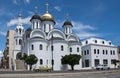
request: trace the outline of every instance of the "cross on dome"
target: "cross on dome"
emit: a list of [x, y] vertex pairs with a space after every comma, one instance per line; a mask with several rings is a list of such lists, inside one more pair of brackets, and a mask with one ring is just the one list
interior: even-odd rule
[[48, 8], [49, 4], [48, 3], [44, 4], [46, 5], [46, 13], [48, 13]]

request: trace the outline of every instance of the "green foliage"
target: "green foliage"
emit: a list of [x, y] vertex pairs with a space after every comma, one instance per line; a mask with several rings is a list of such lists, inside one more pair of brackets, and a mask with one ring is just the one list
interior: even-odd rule
[[115, 66], [116, 68], [117, 63], [120, 62], [120, 61], [115, 59], [114, 58], [113, 63]]
[[25, 62], [26, 63], [28, 64], [26, 65], [30, 65], [30, 71], [32, 69], [32, 65], [36, 64], [38, 60], [36, 56], [32, 54], [28, 56], [27, 54], [24, 54], [22, 58]]
[[79, 59], [80, 61], [81, 56], [76, 54], [69, 54], [71, 55], [66, 55], [62, 57], [61, 62], [63, 64], [69, 64], [70, 65], [72, 70], [74, 70], [74, 65], [79, 64]]

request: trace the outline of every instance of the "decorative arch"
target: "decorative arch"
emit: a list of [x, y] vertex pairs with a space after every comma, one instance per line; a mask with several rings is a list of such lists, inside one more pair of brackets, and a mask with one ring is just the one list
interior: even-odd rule
[[57, 29], [55, 29], [51, 31], [48, 33], [48, 39], [51, 39], [53, 35], [54, 38], [65, 39], [66, 39], [65, 34], [61, 31]]
[[16, 59], [21, 59], [22, 56], [22, 52], [20, 52], [16, 54]]
[[42, 30], [36, 29], [37, 30], [33, 30], [30, 34], [30, 38], [34, 38], [37, 37], [45, 39], [46, 37], [45, 31], [44, 33]]
[[79, 43], [79, 39], [76, 35], [72, 34], [68, 36], [67, 39], [69, 41], [78, 41]]

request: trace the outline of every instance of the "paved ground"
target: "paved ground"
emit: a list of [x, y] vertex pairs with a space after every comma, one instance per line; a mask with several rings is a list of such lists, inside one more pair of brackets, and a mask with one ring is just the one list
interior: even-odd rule
[[107, 70], [103, 71], [90, 71], [78, 72], [80, 71], [74, 72], [55, 72], [45, 73], [47, 72], [43, 73], [44, 72], [40, 73], [42, 72], [38, 73], [27, 73], [23, 74], [25, 73], [19, 74], [21, 73], [17, 74], [19, 73], [13, 74], [15, 73], [8, 74], [10, 73], [4, 74], [6, 73], [0, 74], [0, 78], [120, 78], [120, 70], [113, 70], [105, 71]]

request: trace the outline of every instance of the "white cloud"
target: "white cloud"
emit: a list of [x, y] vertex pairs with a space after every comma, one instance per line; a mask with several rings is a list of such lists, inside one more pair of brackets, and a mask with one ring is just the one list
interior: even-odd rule
[[4, 56], [3, 55], [2, 51], [0, 51], [0, 57]]
[[[71, 23], [73, 24], [73, 33], [74, 33], [79, 36], [80, 39], [82, 39], [90, 37], [101, 37], [101, 35], [96, 33], [91, 32], [95, 30], [98, 29], [93, 26], [84, 24], [80, 22], [76, 21], [72, 21]], [[57, 23], [56, 23], [59, 29], [60, 28], [61, 28], [64, 22], [64, 21], [57, 20]], [[89, 30], [89, 31], [88, 32], [88, 30]]]
[[30, 3], [30, 0], [25, 0], [26, 3]]
[[59, 6], [55, 6], [54, 9], [58, 11], [61, 11], [61, 8]]
[[[12, 26], [17, 25], [18, 21], [18, 19], [11, 19], [7, 24], [8, 27]], [[22, 23], [25, 24], [29, 24], [30, 22], [30, 18], [32, 17], [29, 16], [27, 17], [22, 19]]]
[[13, 0], [13, 3], [17, 5], [17, 0]]
[[6, 36], [6, 32], [4, 32], [0, 31], [0, 35]]

